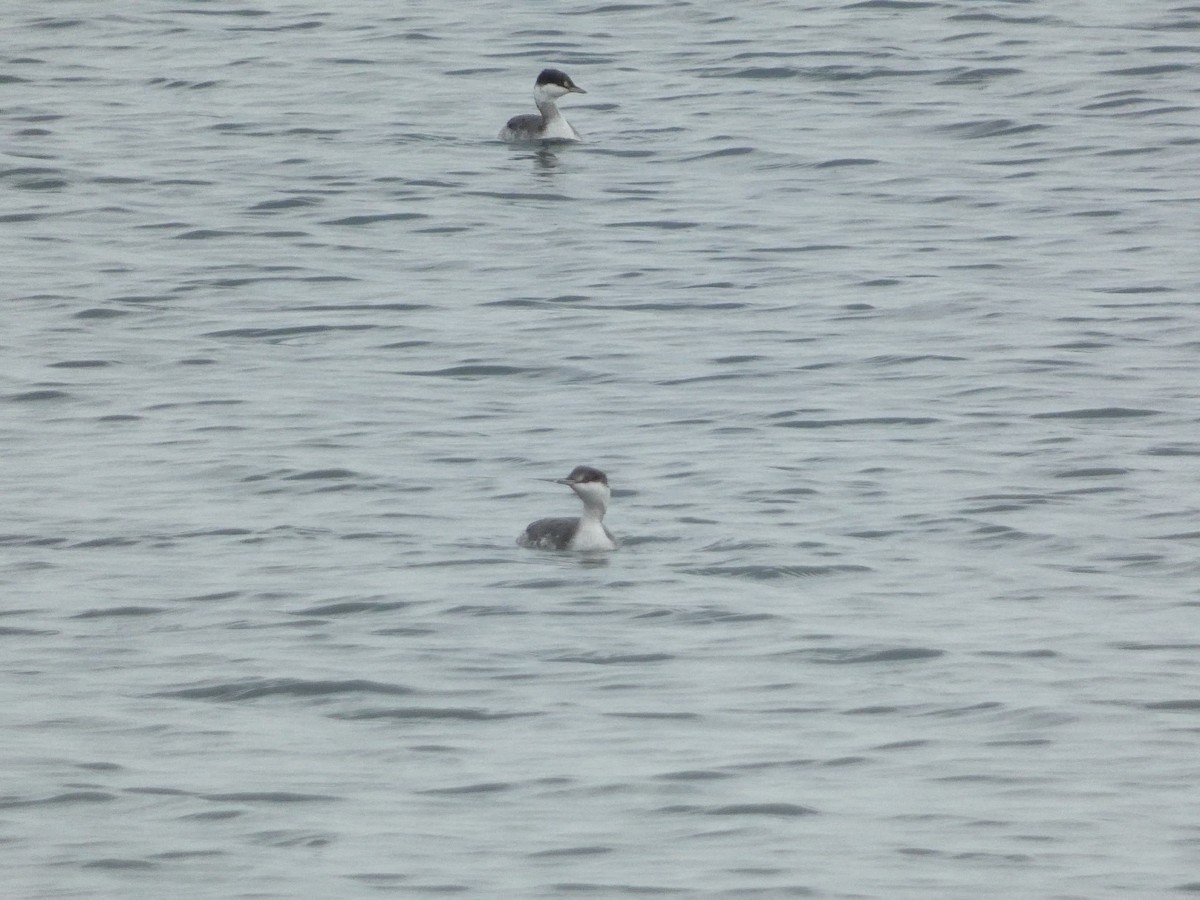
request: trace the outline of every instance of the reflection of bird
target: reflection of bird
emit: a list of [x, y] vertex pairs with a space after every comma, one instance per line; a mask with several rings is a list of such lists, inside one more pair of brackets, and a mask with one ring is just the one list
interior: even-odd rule
[[582, 88], [578, 87], [566, 73], [555, 69], [545, 69], [538, 75], [534, 89], [534, 97], [539, 113], [515, 116], [509, 120], [499, 134], [501, 140], [513, 142], [544, 140], [579, 141], [580, 136], [561, 114], [554, 101], [568, 93], [587, 93]]
[[611, 494], [606, 474], [592, 467], [580, 465], [574, 468], [566, 479], [548, 479], [556, 483], [567, 485], [577, 494], [583, 503], [584, 508], [582, 517], [544, 518], [530, 524], [518, 540], [521, 546], [543, 549], [592, 551], [617, 549], [617, 542], [613, 535], [602, 523]]

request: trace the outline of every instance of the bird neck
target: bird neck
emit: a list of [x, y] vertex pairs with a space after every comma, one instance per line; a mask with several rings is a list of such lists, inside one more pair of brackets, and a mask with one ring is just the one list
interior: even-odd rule
[[583, 501], [583, 519], [599, 522], [603, 519], [607, 509], [607, 503], [603, 500], [599, 498], [593, 498], [585, 499], [581, 498]]
[[543, 95], [535, 96], [535, 102], [538, 109], [544, 119], [548, 122], [560, 117], [560, 113], [553, 98]]

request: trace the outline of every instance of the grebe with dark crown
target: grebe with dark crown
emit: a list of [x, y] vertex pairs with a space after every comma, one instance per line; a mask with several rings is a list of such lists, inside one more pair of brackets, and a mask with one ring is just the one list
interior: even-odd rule
[[583, 502], [583, 516], [576, 518], [544, 518], [531, 523], [517, 541], [518, 545], [539, 549], [589, 551], [605, 551], [617, 549], [617, 540], [602, 522], [611, 494], [606, 474], [592, 467], [581, 465], [574, 468], [566, 479], [546, 479], [569, 486]]
[[560, 113], [554, 101], [569, 93], [587, 93], [584, 89], [577, 86], [568, 75], [559, 69], [543, 69], [536, 79], [533, 97], [540, 113], [515, 116], [508, 121], [498, 135], [501, 140], [512, 142], [547, 140], [580, 141], [579, 134]]

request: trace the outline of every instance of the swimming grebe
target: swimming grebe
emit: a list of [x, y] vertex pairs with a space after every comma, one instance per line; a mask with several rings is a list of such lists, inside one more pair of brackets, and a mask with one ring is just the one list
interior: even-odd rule
[[613, 550], [617, 547], [616, 539], [602, 522], [611, 495], [606, 473], [592, 467], [580, 465], [574, 468], [566, 479], [548, 479], [569, 486], [580, 498], [584, 506], [583, 515], [578, 518], [544, 518], [531, 523], [517, 541], [518, 545], [540, 549], [592, 551]]
[[547, 140], [579, 141], [581, 137], [559, 112], [555, 103], [557, 99], [569, 93], [587, 93], [582, 88], [578, 87], [566, 73], [555, 69], [545, 69], [537, 77], [534, 89], [534, 97], [539, 113], [515, 116], [509, 120], [499, 134], [501, 140], [513, 142]]

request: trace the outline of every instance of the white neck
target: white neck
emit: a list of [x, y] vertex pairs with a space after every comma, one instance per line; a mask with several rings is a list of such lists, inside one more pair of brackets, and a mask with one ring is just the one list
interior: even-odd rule
[[555, 101], [569, 92], [557, 85], [538, 85], [534, 91], [534, 98], [536, 106], [543, 117], [542, 138], [569, 140], [579, 140], [580, 136], [560, 112]]
[[570, 547], [574, 550], [613, 550], [616, 546], [614, 540], [602, 523], [611, 494], [609, 487], [602, 482], [585, 482], [570, 485], [583, 503], [584, 509]]
[[608, 486], [598, 482], [582, 483], [571, 486], [584, 504], [583, 519], [598, 522], [602, 520], [606, 512], [609, 499], [611, 495]]
[[535, 100], [536, 106], [546, 121], [548, 123], [561, 116], [553, 98], [542, 95], [536, 95]]

